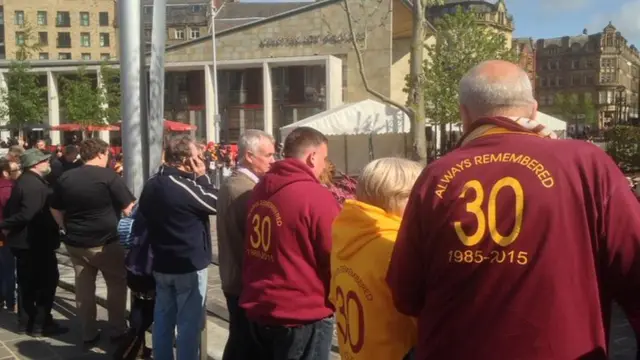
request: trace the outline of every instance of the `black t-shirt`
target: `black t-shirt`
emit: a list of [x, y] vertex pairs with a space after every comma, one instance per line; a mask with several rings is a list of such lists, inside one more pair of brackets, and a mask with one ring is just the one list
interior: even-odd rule
[[111, 169], [88, 165], [67, 171], [57, 181], [51, 203], [52, 208], [64, 211], [67, 236], [62, 240], [71, 246], [88, 248], [101, 246], [117, 239], [117, 224], [122, 210], [134, 201], [134, 197], [122, 179]]

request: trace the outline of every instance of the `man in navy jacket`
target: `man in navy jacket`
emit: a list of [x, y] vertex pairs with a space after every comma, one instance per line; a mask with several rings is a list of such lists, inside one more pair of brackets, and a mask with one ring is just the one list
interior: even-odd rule
[[207, 285], [207, 268], [211, 261], [211, 240], [209, 216], [215, 214], [217, 199], [213, 185], [206, 173], [206, 167], [195, 142], [190, 136], [178, 136], [169, 140], [165, 147], [165, 163], [156, 175], [146, 183], [139, 201], [139, 210], [147, 222], [147, 231], [153, 254], [153, 269], [157, 289], [153, 331], [153, 348], [154, 358], [158, 360], [173, 360], [173, 339], [175, 327], [178, 331], [176, 342], [178, 359], [198, 360], [199, 334], [204, 316]]

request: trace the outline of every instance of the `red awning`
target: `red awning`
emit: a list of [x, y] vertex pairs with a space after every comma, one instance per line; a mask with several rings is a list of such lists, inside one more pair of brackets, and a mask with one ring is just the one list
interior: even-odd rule
[[121, 129], [117, 126], [109, 125], [95, 125], [83, 126], [79, 124], [59, 124], [61, 125], [53, 126], [49, 130], [56, 131], [66, 131], [70, 132], [79, 131], [118, 131]]
[[[195, 130], [197, 129], [197, 126], [184, 123], [176, 121], [166, 120], [165, 118], [164, 122], [164, 126], [163, 124], [164, 129], [168, 131], [179, 132], [183, 132]], [[120, 125], [121, 127], [122, 122], [119, 122], [117, 127], [118, 129], [116, 130], [120, 130]]]
[[196, 130], [197, 126], [179, 122], [176, 121], [164, 120], [164, 129], [169, 131], [178, 132], [182, 132]]

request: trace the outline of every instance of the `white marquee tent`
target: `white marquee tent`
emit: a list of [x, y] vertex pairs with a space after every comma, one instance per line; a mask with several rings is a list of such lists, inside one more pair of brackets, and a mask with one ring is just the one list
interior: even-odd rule
[[[329, 157], [338, 169], [342, 169], [349, 174], [356, 174], [373, 158], [378, 158], [388, 156], [405, 156], [408, 138], [406, 134], [410, 133], [410, 121], [407, 115], [395, 107], [376, 101], [368, 99], [355, 103], [346, 104], [325, 111], [289, 125], [279, 128], [282, 140], [295, 128], [305, 126], [313, 128], [325, 134], [329, 139]], [[567, 129], [566, 122], [539, 111], [536, 119], [563, 137]], [[440, 143], [436, 138], [436, 145]]]
[[356, 103], [347, 104], [331, 109], [294, 123], [280, 128], [282, 140], [295, 128], [305, 126], [314, 128], [329, 137], [329, 157], [338, 169], [344, 170], [348, 174], [356, 174], [369, 162], [371, 157], [404, 156], [406, 149], [406, 135], [410, 130], [410, 120], [403, 112], [395, 107], [372, 100], [367, 99]]

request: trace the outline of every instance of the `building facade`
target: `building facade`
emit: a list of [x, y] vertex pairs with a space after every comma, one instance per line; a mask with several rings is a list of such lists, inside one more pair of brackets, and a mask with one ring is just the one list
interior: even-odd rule
[[112, 0], [39, 1], [3, 0], [0, 7], [0, 33], [3, 37], [0, 46], [0, 59], [14, 59], [16, 52], [22, 44], [39, 44], [39, 49], [32, 55], [32, 59], [46, 60], [50, 59], [67, 60], [100, 60], [112, 58], [117, 56], [117, 42], [114, 24], [116, 11], [116, 2]]
[[519, 64], [527, 73], [531, 82], [535, 94], [537, 76], [536, 71], [536, 53], [535, 44], [532, 38], [517, 38], [512, 41], [512, 47], [518, 54]]
[[[258, 19], [240, 21], [249, 3], [226, 3], [220, 13], [226, 8], [234, 17], [222, 23], [226, 28], [216, 31], [217, 59], [215, 69], [213, 65], [213, 47], [211, 34], [169, 46], [165, 56], [165, 118], [191, 123], [198, 126], [195, 136], [212, 140], [219, 130], [223, 141], [236, 141], [239, 134], [247, 128], [263, 129], [279, 137], [279, 128], [323, 111], [340, 106], [345, 102], [355, 102], [374, 97], [367, 91], [359, 70], [358, 57], [349, 33], [347, 16], [340, 0], [325, 0], [314, 2], [286, 4], [279, 8], [277, 4], [258, 4], [265, 10], [261, 13], [251, 9]], [[402, 0], [369, 0], [375, 11], [368, 9], [367, 22], [359, 21], [355, 28], [357, 48], [362, 56], [368, 87], [400, 103], [405, 103], [404, 80], [409, 71], [409, 61], [412, 21], [410, 5]], [[32, 70], [43, 74], [49, 91], [48, 123], [52, 125], [66, 122], [60, 115], [60, 101], [57, 94], [59, 77], [74, 73], [80, 64], [87, 66], [88, 71], [99, 71], [99, 61], [87, 62], [70, 60], [64, 61], [32, 61]], [[0, 63], [0, 88], [9, 62]], [[354, 19], [362, 19], [364, 10], [357, 6], [352, 15]], [[180, 99], [179, 104], [171, 104], [168, 100], [176, 97]], [[220, 114], [214, 113], [216, 99]], [[59, 139], [52, 136], [53, 143], [58, 143]], [[218, 96], [214, 85], [217, 77]], [[430, 36], [425, 42], [433, 41]]]
[[[559, 93], [577, 96], [581, 102], [588, 98], [594, 104], [598, 113], [598, 126], [602, 127], [617, 121], [623, 121], [638, 116], [638, 82], [640, 63], [640, 53], [635, 49], [610, 22], [601, 32], [594, 34], [587, 34], [586, 29], [581, 35], [537, 40], [536, 47], [536, 69], [538, 77], [536, 89], [537, 97], [541, 111], [553, 112], [555, 95]], [[571, 122], [579, 123], [579, 119], [566, 119]]]
[[433, 6], [428, 9], [427, 15], [428, 21], [435, 22], [438, 18], [447, 14], [456, 13], [458, 6], [464, 11], [471, 11], [475, 12], [479, 23], [504, 35], [508, 47], [512, 47], [512, 36], [514, 28], [512, 16], [509, 14], [504, 0], [499, 0], [495, 3], [487, 0], [445, 0], [442, 4], [437, 6]]

